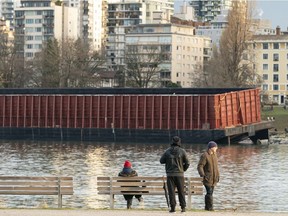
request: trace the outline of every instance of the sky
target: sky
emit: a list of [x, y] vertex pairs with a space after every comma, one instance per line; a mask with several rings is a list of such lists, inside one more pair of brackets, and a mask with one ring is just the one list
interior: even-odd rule
[[288, 0], [257, 0], [257, 6], [259, 13], [263, 19], [269, 19], [271, 22], [272, 28], [276, 28], [278, 24], [280, 26], [282, 30], [287, 30], [288, 24]]
[[[278, 25], [280, 26], [282, 30], [287, 30], [288, 24], [288, 0], [255, 0], [256, 2], [256, 8], [257, 12], [261, 18], [265, 19], [269, 19], [271, 23], [271, 27], [275, 29]], [[180, 4], [180, 2], [185, 2], [183, 1], [189, 2], [189, 0], [175, 0], [175, 5]]]

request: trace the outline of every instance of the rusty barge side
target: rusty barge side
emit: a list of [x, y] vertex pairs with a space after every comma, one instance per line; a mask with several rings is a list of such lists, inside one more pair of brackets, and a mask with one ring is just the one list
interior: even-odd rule
[[0, 89], [0, 135], [2, 139], [40, 139], [67, 140], [131, 142], [169, 142], [172, 136], [180, 135], [185, 143], [205, 143], [212, 140], [228, 142], [246, 137], [250, 137], [254, 142], [258, 139], [268, 139], [268, 129], [272, 127], [271, 122], [261, 122], [261, 111], [259, 89], [190, 89], [181, 88], [153, 89], [102, 89], [91, 88], [87, 89]]

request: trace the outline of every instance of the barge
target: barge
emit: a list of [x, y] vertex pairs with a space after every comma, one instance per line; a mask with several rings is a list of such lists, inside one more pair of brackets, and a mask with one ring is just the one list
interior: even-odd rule
[[80, 88], [44, 89], [0, 89], [0, 139], [9, 139], [50, 140], [108, 141], [113, 142], [142, 142], [146, 143], [169, 142], [174, 135], [179, 135], [184, 143], [206, 143], [211, 140], [224, 143], [234, 142], [249, 137], [254, 143], [259, 139], [269, 139], [268, 130], [273, 127], [272, 121], [261, 121], [260, 89], [254, 88], [229, 88], [225, 89], [215, 88], [154, 88], [145, 89], [133, 88]]

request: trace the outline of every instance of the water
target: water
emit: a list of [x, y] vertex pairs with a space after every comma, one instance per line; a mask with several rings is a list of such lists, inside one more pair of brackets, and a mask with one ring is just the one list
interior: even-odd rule
[[[125, 160], [129, 158], [139, 175], [152, 176], [165, 176], [164, 166], [159, 163], [160, 157], [169, 144], [140, 144], [68, 142], [0, 141], [0, 175], [43, 176], [74, 176], [74, 196], [63, 196], [63, 206], [70, 208], [109, 208], [109, 195], [97, 195], [96, 176], [117, 176], [122, 167]], [[234, 209], [246, 211], [288, 212], [288, 186], [287, 182], [288, 172], [288, 145], [278, 144], [256, 146], [246, 145], [219, 146], [218, 152], [220, 173], [221, 175], [219, 184], [215, 187], [214, 201], [216, 209]], [[0, 208], [12, 208], [57, 207], [57, 196], [6, 196], [0, 195]], [[191, 164], [185, 176], [199, 176], [196, 169], [198, 160], [202, 152], [206, 150], [206, 145], [183, 145], [188, 153]], [[159, 196], [144, 196], [144, 208], [166, 208], [165, 198]], [[194, 196], [192, 200], [192, 207], [199, 210], [204, 208], [204, 196]], [[125, 208], [125, 202], [122, 196], [116, 196], [115, 208]], [[133, 203], [133, 208], [140, 208], [136, 199]]]

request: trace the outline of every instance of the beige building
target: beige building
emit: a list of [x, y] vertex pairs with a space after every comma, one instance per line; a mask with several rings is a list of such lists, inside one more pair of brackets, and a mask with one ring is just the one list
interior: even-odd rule
[[126, 46], [142, 46], [143, 48], [152, 46], [157, 47], [157, 50], [167, 56], [166, 61], [161, 64], [161, 72], [159, 76], [161, 83], [160, 87], [164, 87], [169, 82], [177, 83], [183, 87], [193, 87], [193, 74], [197, 71], [202, 70], [204, 62], [210, 58], [211, 46], [211, 39], [203, 36], [198, 36], [194, 34], [195, 30], [194, 27], [175, 24], [143, 24], [135, 27], [134, 30], [126, 35]]
[[273, 102], [279, 104], [284, 104], [286, 98], [288, 94], [288, 35], [280, 35], [280, 27], [276, 31], [276, 35], [254, 35], [251, 44], [253, 46], [255, 58], [255, 69], [263, 79], [263, 83], [261, 87], [263, 94], [262, 101], [269, 102]]
[[74, 7], [64, 6], [59, 6], [55, 5], [54, 8], [54, 36], [57, 40], [61, 41], [66, 39], [67, 38], [73, 39], [75, 40], [79, 38], [80, 36], [80, 32], [79, 30], [80, 28], [78, 20], [79, 20], [79, 12], [78, 8]]

